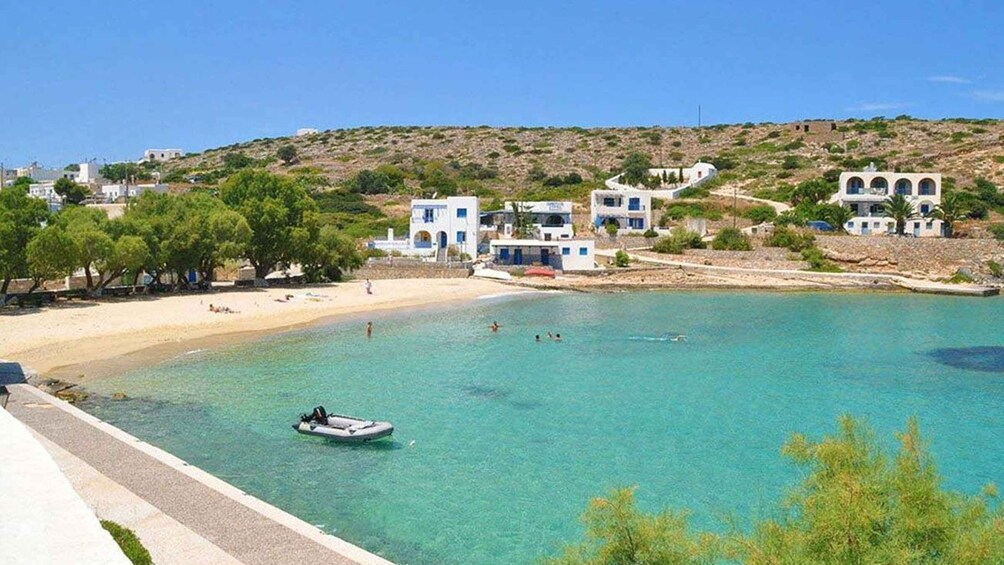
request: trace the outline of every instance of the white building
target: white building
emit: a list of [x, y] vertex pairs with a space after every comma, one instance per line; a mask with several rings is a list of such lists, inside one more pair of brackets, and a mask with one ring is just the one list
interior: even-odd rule
[[905, 233], [918, 237], [938, 237], [943, 235], [943, 221], [928, 217], [940, 203], [942, 190], [940, 173], [902, 173], [878, 171], [871, 167], [862, 172], [845, 172], [840, 175], [838, 191], [830, 201], [849, 208], [854, 216], [844, 225], [849, 234], [861, 235], [895, 233], [895, 219], [885, 216], [883, 204], [891, 195], [902, 194], [913, 207], [914, 213], [907, 222]]
[[562, 201], [517, 202], [506, 201], [502, 210], [482, 212], [480, 224], [483, 231], [496, 231], [504, 238], [510, 238], [514, 236], [515, 228], [515, 214], [514, 204], [521, 214], [527, 215], [536, 237], [547, 241], [573, 238], [574, 230], [572, 219], [573, 203]]
[[60, 169], [47, 169], [41, 166], [36, 161], [24, 167], [16, 169], [16, 177], [29, 177], [36, 181], [41, 183], [48, 182], [53, 182], [61, 178], [67, 178], [76, 181], [78, 175], [78, 171], [71, 171]]
[[314, 128], [300, 128], [296, 130], [296, 135], [297, 137], [310, 135], [318, 133], [318, 130]]
[[183, 151], [180, 149], [148, 149], [144, 152], [144, 156], [141, 162], [156, 161], [166, 161], [183, 156]]
[[651, 205], [652, 191], [633, 189], [593, 190], [590, 199], [592, 224], [599, 231], [604, 229], [607, 224], [617, 224], [619, 233], [623, 233], [639, 231], [644, 232], [653, 227]]
[[591, 240], [576, 239], [552, 240], [497, 239], [490, 242], [489, 247], [492, 259], [496, 264], [510, 266], [524, 265], [528, 266], [537, 265], [548, 266], [558, 270], [568, 271], [579, 270], [591, 270], [595, 268], [595, 242]]
[[141, 184], [137, 185], [123, 184], [112, 184], [102, 185], [101, 189], [101, 193], [104, 199], [109, 202], [114, 202], [122, 198], [135, 198], [148, 191], [164, 194], [168, 191], [168, 184], [156, 183], [158, 184]]
[[51, 212], [57, 212], [62, 208], [64, 200], [62, 196], [57, 193], [54, 188], [55, 182], [43, 182], [30, 184], [28, 188], [28, 192], [29, 196], [43, 200], [46, 202]]
[[642, 186], [633, 186], [623, 182], [623, 172], [605, 181], [605, 185], [612, 190], [647, 190], [658, 198], [673, 199], [678, 197], [679, 193], [686, 189], [703, 183], [714, 177], [717, 173], [716, 167], [712, 164], [699, 161], [690, 167], [662, 168], [648, 168], [648, 176], [660, 178], [660, 184], [656, 188], [648, 189]]
[[398, 251], [405, 255], [424, 256], [434, 256], [439, 260], [446, 260], [451, 247], [472, 259], [477, 256], [479, 228], [479, 202], [477, 197], [450, 197], [443, 199], [412, 199], [409, 238], [405, 241], [393, 239], [393, 233], [389, 232], [387, 240], [376, 240], [370, 243], [371, 247], [388, 251]]

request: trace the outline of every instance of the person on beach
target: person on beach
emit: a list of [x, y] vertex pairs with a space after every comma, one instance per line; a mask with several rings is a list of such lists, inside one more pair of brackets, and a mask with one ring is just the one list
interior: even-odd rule
[[364, 285], [365, 290], [366, 288], [366, 293], [371, 295], [372, 293], [372, 284], [370, 280], [366, 278]]
[[373, 325], [371, 321], [367, 322], [366, 329], [366, 337], [369, 338], [373, 335], [372, 334]]
[[497, 333], [500, 327], [501, 327], [497, 321], [493, 321], [493, 322], [490, 327], [490, 328], [493, 333]]

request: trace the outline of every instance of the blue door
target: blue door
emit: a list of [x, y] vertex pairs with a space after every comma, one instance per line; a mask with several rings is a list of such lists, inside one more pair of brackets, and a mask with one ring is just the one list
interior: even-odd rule
[[448, 245], [448, 241], [446, 232], [440, 232], [440, 242], [439, 244], [440, 248], [446, 248]]
[[549, 250], [547, 249], [541, 249], [541, 261], [542, 265], [547, 266], [549, 265]]
[[516, 248], [513, 253], [513, 264], [518, 265], [522, 265], [522, 248]]

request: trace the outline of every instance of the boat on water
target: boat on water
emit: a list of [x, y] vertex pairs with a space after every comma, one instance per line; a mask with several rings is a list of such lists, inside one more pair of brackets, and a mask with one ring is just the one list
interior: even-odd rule
[[393, 425], [388, 422], [374, 421], [348, 416], [327, 413], [323, 406], [317, 406], [311, 414], [301, 414], [300, 422], [292, 426], [296, 431], [302, 434], [327, 438], [337, 442], [352, 443], [362, 443], [389, 437], [393, 432]]

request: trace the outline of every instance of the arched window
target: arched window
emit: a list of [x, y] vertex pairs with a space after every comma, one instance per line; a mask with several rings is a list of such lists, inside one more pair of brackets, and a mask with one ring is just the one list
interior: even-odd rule
[[862, 179], [858, 177], [853, 177], [847, 180], [847, 194], [860, 194], [864, 187], [864, 183]]
[[895, 184], [895, 193], [898, 194], [907, 196], [912, 195], [912, 182], [907, 179], [899, 179]]
[[936, 195], [936, 184], [932, 179], [926, 178], [921, 180], [919, 184], [919, 195]]
[[870, 183], [870, 187], [872, 194], [887, 194], [888, 190], [888, 181], [883, 177], [874, 177]]

